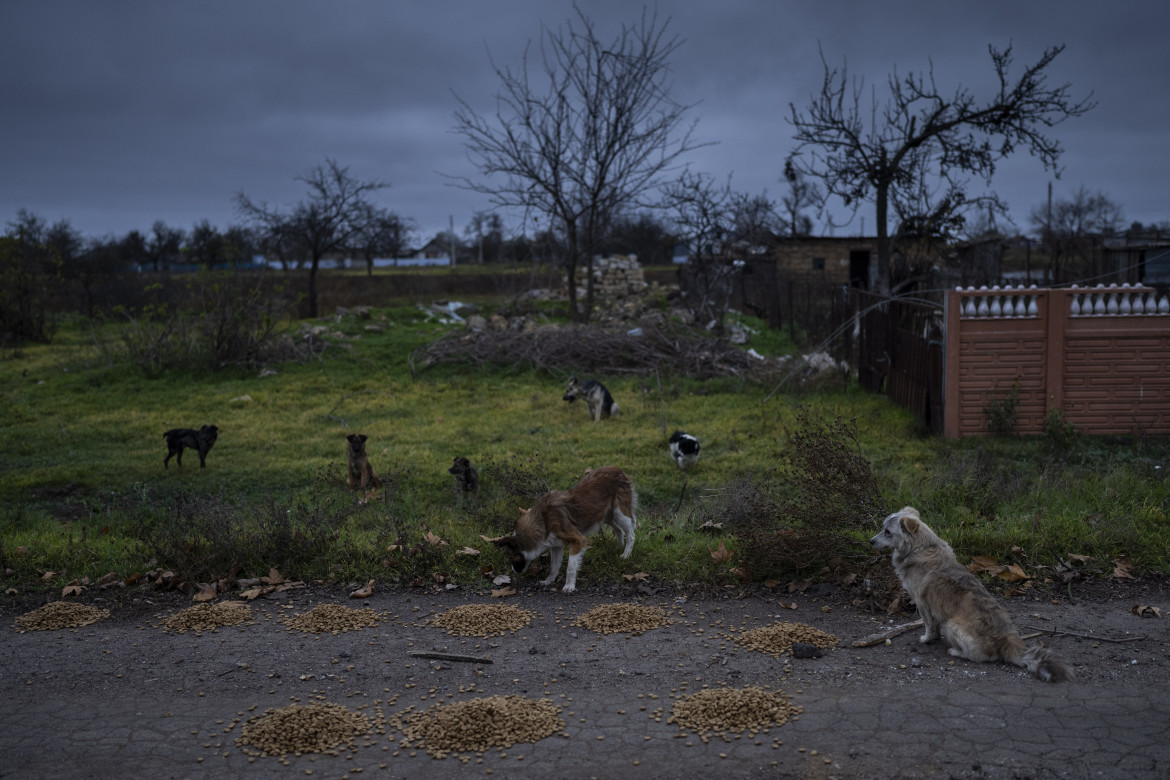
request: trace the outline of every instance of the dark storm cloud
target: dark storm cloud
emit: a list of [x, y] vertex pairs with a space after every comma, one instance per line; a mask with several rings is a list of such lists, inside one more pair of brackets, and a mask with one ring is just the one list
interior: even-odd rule
[[[237, 191], [270, 203], [292, 203], [304, 194], [294, 177], [332, 156], [358, 177], [390, 182], [378, 200], [404, 216], [416, 218], [427, 236], [453, 222], [461, 230], [475, 210], [490, 208], [484, 197], [450, 187], [443, 175], [473, 175], [459, 137], [451, 132], [454, 92], [488, 114], [497, 85], [486, 50], [502, 65], [517, 66], [527, 41], [572, 16], [567, 0], [391, 2], [239, 2], [45, 2], [0, 4], [6, 46], [0, 48], [0, 220], [8, 221], [22, 206], [51, 219], [66, 218], [87, 234], [123, 233], [161, 219], [184, 228], [205, 217], [221, 227], [238, 221], [231, 199]], [[676, 100], [696, 104], [697, 139], [718, 142], [691, 157], [691, 167], [731, 181], [741, 191], [781, 196], [780, 170], [792, 145], [787, 104], [803, 105], [822, 82], [820, 54], [882, 91], [888, 73], [931, 68], [946, 92], [960, 83], [982, 93], [994, 88], [987, 46], [1014, 44], [1020, 68], [1052, 44], [1068, 44], [1051, 69], [1050, 82], [1071, 82], [1074, 96], [1094, 92], [1099, 108], [1054, 130], [1067, 150], [1057, 196], [1083, 184], [1120, 202], [1129, 220], [1170, 221], [1165, 192], [1170, 166], [1165, 140], [1170, 111], [1160, 41], [1170, 15], [1162, 3], [819, 3], [690, 1], [659, 3], [658, 11], [685, 42], [672, 61]], [[1026, 154], [1003, 165], [992, 187], [1010, 202], [1018, 227], [1027, 229], [1027, 210], [1043, 201], [1050, 176]], [[639, 9], [617, 0], [581, 4], [606, 39], [621, 21], [633, 20]]]

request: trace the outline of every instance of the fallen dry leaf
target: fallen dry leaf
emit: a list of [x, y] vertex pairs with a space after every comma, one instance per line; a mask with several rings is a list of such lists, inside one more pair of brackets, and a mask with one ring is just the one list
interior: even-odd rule
[[9, 587], [5, 590], [4, 594], [7, 596], [14, 596], [18, 594], [18, 591], [14, 588]]
[[270, 568], [270, 571], [268, 575], [260, 578], [260, 581], [266, 584], [274, 585], [278, 585], [285, 582], [285, 578], [280, 574], [278, 570], [274, 568]]
[[978, 573], [986, 571], [990, 571], [994, 574], [1002, 570], [1002, 568], [996, 559], [990, 556], [977, 555], [972, 557], [972, 562], [966, 567], [973, 573]]
[[1029, 575], [1026, 574], [1022, 568], [1015, 564], [1003, 567], [1002, 571], [998, 572], [995, 576], [1009, 582], [1020, 582], [1029, 579]]
[[698, 530], [710, 532], [719, 531], [723, 529], [723, 523], [714, 523], [709, 520], [698, 527]]
[[432, 532], [428, 532], [424, 537], [425, 541], [435, 546], [446, 546], [448, 543]]
[[770, 588], [775, 588], [780, 584], [778, 580], [768, 579], [763, 582], [764, 586]]
[[500, 598], [515, 595], [517, 591], [512, 586], [499, 589], [493, 589], [490, 594], [492, 598]]
[[640, 572], [631, 575], [627, 574], [622, 576], [628, 581], [632, 581], [636, 580], [643, 581], [647, 581], [649, 577], [648, 573]]
[[721, 540], [718, 548], [709, 548], [712, 559], [717, 563], [727, 563], [732, 557], [734, 553], [726, 548], [723, 541]]
[[456, 551], [456, 555], [467, 555], [472, 556], [481, 554], [479, 550], [466, 546]]
[[53, 571], [47, 571], [40, 577], [40, 581], [47, 582], [51, 580], [57, 576], [57, 572]]
[[356, 590], [350, 594], [350, 598], [367, 598], [373, 594], [374, 590], [375, 580], [371, 578], [365, 586]]
[[481, 534], [481, 538], [486, 542], [490, 543], [494, 543], [501, 540], [506, 537], [502, 536], [494, 537], [489, 537]]
[[242, 591], [240, 594], [241, 598], [248, 600], [253, 600], [261, 595], [263, 595], [271, 590], [269, 587], [268, 589], [261, 587], [255, 587]]
[[797, 591], [804, 592], [812, 585], [812, 580], [804, 580], [802, 581], [790, 581], [787, 585], [787, 592], [792, 593]]
[[22, 546], [15, 547], [15, 551], [17, 555], [23, 557], [29, 555], [29, 550], [27, 546]]
[[137, 582], [142, 579], [144, 575], [140, 572], [136, 572], [128, 577], [123, 581], [125, 585], [131, 585]]
[[217, 595], [215, 584], [197, 583], [197, 592], [193, 595], [192, 600], [198, 602], [207, 602], [215, 599]]
[[1115, 567], [1111, 577], [1115, 579], [1132, 579], [1130, 572], [1133, 566], [1132, 560], [1127, 558], [1120, 558], [1113, 561]]
[[1088, 562], [1094, 560], [1092, 556], [1076, 554], [1068, 554], [1067, 558], [1071, 561], [1082, 563]]
[[64, 587], [62, 591], [62, 598], [74, 595], [79, 595], [83, 592], [84, 588], [83, 586], [76, 584], [69, 584]]
[[796, 610], [797, 606], [796, 602], [787, 603], [783, 602], [779, 602], [779, 606], [780, 606], [786, 609], [792, 610]]
[[98, 585], [104, 585], [118, 579], [117, 572], [111, 571], [101, 577], [97, 582]]
[[1161, 618], [1161, 613], [1160, 608], [1152, 606], [1142, 605], [1134, 605], [1131, 609], [1132, 613], [1144, 618]]
[[498, 585], [507, 585], [511, 583], [511, 579], [510, 576], [504, 575], [499, 575], [492, 580], [493, 584]]

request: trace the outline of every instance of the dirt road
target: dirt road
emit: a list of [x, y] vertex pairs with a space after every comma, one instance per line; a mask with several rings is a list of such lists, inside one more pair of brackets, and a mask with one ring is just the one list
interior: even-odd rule
[[[802, 778], [1165, 778], [1170, 773], [1170, 591], [1164, 582], [1099, 585], [1075, 602], [1047, 595], [1004, 602], [1018, 624], [1088, 636], [1048, 635], [1038, 638], [1075, 664], [1078, 680], [1060, 685], [1041, 683], [1015, 667], [951, 660], [941, 645], [919, 646], [914, 630], [872, 647], [854, 648], [852, 641], [914, 617], [877, 615], [852, 606], [853, 594], [824, 587], [797, 594], [589, 586], [586, 571], [578, 594], [525, 586], [505, 601], [532, 615], [527, 627], [489, 638], [452, 636], [432, 621], [459, 604], [501, 602], [486, 591], [397, 589], [353, 601], [344, 589], [295, 589], [251, 602], [252, 617], [238, 626], [197, 633], [164, 631], [164, 620], [192, 605], [187, 597], [141, 589], [87, 592], [80, 600], [110, 610], [109, 617], [80, 628], [18, 633], [13, 620], [54, 596], [5, 603], [0, 613], [0, 778], [472, 777], [587, 778], [797, 777]], [[504, 694], [553, 701], [564, 728], [535, 743], [434, 758], [420, 745], [408, 747], [391, 723], [394, 712]], [[369, 715], [385, 733], [370, 732], [331, 754], [254, 756], [235, 743], [244, 728], [268, 709], [326, 701]], [[668, 722], [673, 706], [699, 691], [763, 685], [802, 709], [798, 717], [759, 733], [699, 735]], [[743, 632], [784, 621], [805, 624], [837, 636], [839, 645], [814, 658], [772, 657], [735, 641]], [[632, 602], [660, 607], [671, 622], [640, 635], [597, 633], [574, 622], [594, 606]], [[324, 602], [375, 610], [382, 617], [376, 626], [333, 634], [294, 632], [283, 621]], [[491, 663], [417, 657], [419, 651], [484, 657]], [[1159, 606], [1168, 617], [1143, 619], [1130, 612], [1134, 604]]]

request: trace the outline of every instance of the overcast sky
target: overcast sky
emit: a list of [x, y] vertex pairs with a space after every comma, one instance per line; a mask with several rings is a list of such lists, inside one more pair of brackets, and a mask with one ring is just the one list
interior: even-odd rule
[[[147, 232], [155, 219], [188, 229], [203, 218], [222, 229], [242, 221], [233, 204], [236, 192], [273, 205], [294, 204], [306, 191], [295, 178], [331, 157], [361, 180], [379, 179], [392, 185], [375, 196], [379, 204], [416, 221], [424, 239], [453, 223], [461, 233], [476, 210], [490, 210], [486, 197], [452, 187], [445, 176], [475, 176], [453, 122], [456, 94], [490, 114], [499, 83], [488, 62], [517, 66], [526, 44], [574, 14], [569, 0], [330, 0], [122, 1], [0, 0], [0, 223], [8, 223], [22, 207], [53, 221], [67, 219], [87, 236], [122, 235], [133, 228]], [[993, 86], [988, 46], [1013, 44], [1018, 67], [1035, 61], [1048, 45], [1068, 46], [1049, 69], [1049, 84], [1071, 83], [1075, 99], [1092, 93], [1099, 106], [1053, 130], [1065, 148], [1062, 178], [1052, 181], [1057, 199], [1083, 185], [1120, 203], [1127, 221], [1170, 222], [1170, 73], [1166, 44], [1170, 7], [1165, 1], [1097, 0], [942, 2], [789, 2], [785, 0], [680, 0], [656, 5], [683, 43], [672, 61], [675, 100], [696, 105], [697, 140], [715, 142], [687, 158], [690, 168], [721, 178], [731, 175], [734, 189], [778, 200], [788, 189], [781, 179], [784, 157], [793, 147], [788, 104], [806, 105], [824, 77], [818, 47], [832, 65], [842, 65], [882, 91], [889, 72], [932, 69], [944, 93], [961, 84], [984, 96]], [[1000, 168], [992, 187], [1007, 201], [1019, 230], [1028, 230], [1027, 212], [1045, 202], [1050, 174], [1022, 152]], [[596, 22], [603, 41], [641, 12], [635, 2], [581, 0], [580, 7]]]

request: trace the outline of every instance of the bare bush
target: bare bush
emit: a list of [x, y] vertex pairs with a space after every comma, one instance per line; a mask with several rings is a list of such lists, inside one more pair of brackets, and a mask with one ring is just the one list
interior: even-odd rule
[[175, 310], [164, 304], [148, 305], [136, 314], [121, 306], [115, 312], [124, 318], [119, 334], [122, 348], [134, 364], [150, 377], [169, 370], [220, 371], [230, 369], [254, 369], [274, 363], [305, 360], [322, 352], [327, 345], [310, 331], [303, 331], [295, 337], [289, 333], [295, 298], [278, 285], [272, 285], [267, 274], [248, 276], [237, 274], [202, 274], [191, 282], [191, 295], [197, 309], [193, 312]]
[[865, 529], [882, 511], [883, 502], [868, 461], [859, 452], [854, 424], [838, 418], [827, 422], [805, 407], [797, 415], [797, 428], [789, 433], [781, 473], [746, 477], [731, 485], [706, 503], [702, 513], [725, 524], [739, 539], [738, 561], [751, 579], [801, 575], [860, 561], [869, 553], [864, 541]]
[[551, 490], [539, 451], [528, 457], [510, 456], [498, 463], [490, 454], [484, 458], [478, 467], [481, 487], [478, 503], [471, 512], [477, 523], [499, 533], [509, 533], [513, 530], [520, 510], [531, 507], [535, 500]]
[[531, 330], [473, 331], [453, 333], [415, 352], [413, 357], [427, 367], [447, 363], [480, 366], [493, 365], [551, 371], [615, 374], [653, 374], [656, 369], [686, 377], [702, 379], [729, 375], [750, 376], [763, 369], [762, 362], [724, 340], [701, 336], [690, 330], [644, 322], [640, 328], [615, 332], [595, 326], [542, 327]]

